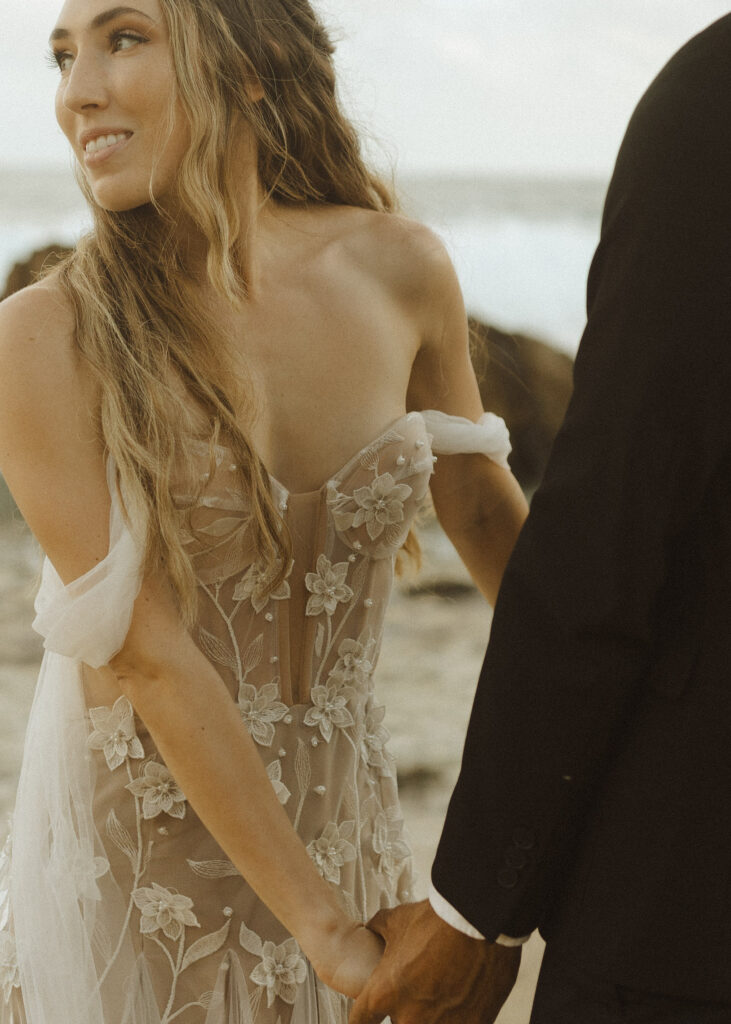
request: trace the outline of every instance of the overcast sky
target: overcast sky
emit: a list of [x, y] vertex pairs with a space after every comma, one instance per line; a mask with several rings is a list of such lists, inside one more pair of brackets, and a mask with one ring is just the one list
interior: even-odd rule
[[[338, 41], [342, 89], [349, 109], [379, 142], [387, 157], [405, 171], [568, 173], [608, 175], [627, 121], [637, 100], [662, 65], [686, 39], [729, 10], [729, 0], [316, 0]], [[51, 114], [56, 75], [42, 62], [46, 40], [61, 4], [54, 0], [2, 0], [6, 70], [6, 100], [1, 117], [4, 146], [0, 165], [68, 164], [67, 148]]]

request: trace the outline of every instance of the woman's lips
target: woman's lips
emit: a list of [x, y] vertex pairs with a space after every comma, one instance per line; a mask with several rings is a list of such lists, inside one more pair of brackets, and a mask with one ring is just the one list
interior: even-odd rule
[[123, 139], [94, 152], [84, 151], [84, 162], [85, 166], [93, 168], [108, 160], [125, 148], [133, 137], [133, 133], [129, 133]]

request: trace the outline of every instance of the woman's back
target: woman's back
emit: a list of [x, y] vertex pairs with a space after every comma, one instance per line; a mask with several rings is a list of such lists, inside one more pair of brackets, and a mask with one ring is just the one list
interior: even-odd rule
[[[270, 489], [292, 538], [292, 561], [275, 589], [250, 534], [250, 510], [228, 448], [218, 444], [212, 466], [208, 437], [189, 442], [196, 479], [185, 460], [173, 488], [183, 539], [195, 568], [200, 610], [191, 636], [221, 676], [259, 752], [273, 787], [318, 870], [357, 921], [410, 896], [412, 881], [382, 705], [376, 703], [373, 680], [396, 555], [426, 494], [433, 469], [432, 436], [443, 446], [457, 420], [399, 409], [411, 373], [408, 339], [420, 330], [405, 305], [392, 304], [393, 344], [381, 313], [388, 300], [380, 294], [369, 339], [364, 308], [321, 313], [322, 331], [313, 329], [333, 286], [364, 294], [387, 286], [373, 275], [344, 266], [336, 246], [332, 278], [314, 281], [312, 264], [305, 275], [310, 300], [298, 311], [290, 278], [287, 298], [295, 373], [273, 370], [287, 350], [274, 329], [252, 334], [254, 376], [266, 378], [259, 429], [267, 425], [270, 463], [287, 471], [270, 474]], [[92, 822], [98, 839], [90, 859], [80, 858], [57, 886], [97, 894], [93, 968], [111, 1000], [133, 963], [136, 973], [128, 1008], [130, 1024], [175, 1020], [188, 1024], [227, 1022], [232, 1012], [262, 1024], [347, 1020], [347, 1002], [321, 985], [293, 939], [247, 884], [193, 810], [109, 669], [83, 664], [86, 644], [97, 650], [108, 614], [125, 621], [135, 569], [133, 544], [115, 546], [86, 577], [66, 588], [47, 561], [36, 623], [51, 647], [77, 659], [88, 724], [85, 745], [94, 780]], [[29, 750], [35, 778], [54, 771], [53, 752]], [[500, 427], [481, 430], [494, 457], [505, 457], [505, 439]], [[109, 496], [118, 524], [122, 523], [112, 461], [107, 461]], [[57, 749], [56, 756], [73, 764], [83, 755], [77, 746]], [[93, 391], [78, 379], [71, 393], [93, 397]], [[339, 361], [332, 354], [345, 343], [350, 357]], [[55, 350], [60, 360], [69, 359], [59, 336]], [[246, 331], [241, 329], [241, 352], [247, 362]], [[55, 351], [47, 337], [42, 354]]]

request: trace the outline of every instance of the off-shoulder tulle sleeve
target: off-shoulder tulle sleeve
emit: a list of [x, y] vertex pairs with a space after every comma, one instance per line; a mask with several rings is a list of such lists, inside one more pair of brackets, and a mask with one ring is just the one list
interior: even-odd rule
[[116, 485], [116, 466], [111, 456], [107, 463], [107, 478], [111, 499], [109, 549], [105, 558], [91, 570], [68, 585], [64, 585], [50, 561], [45, 559], [42, 580], [35, 604], [36, 616], [32, 627], [43, 636], [46, 650], [83, 662], [94, 668], [103, 667], [121, 649], [129, 629], [134, 604], [141, 585], [144, 550], [141, 531], [132, 531], [125, 521]]
[[427, 410], [422, 413], [428, 431], [432, 436], [432, 450], [437, 454], [483, 454], [502, 467], [509, 470], [508, 457], [512, 449], [508, 431], [504, 420], [492, 413], [484, 413], [476, 423], [463, 417], [448, 415], [436, 410]]

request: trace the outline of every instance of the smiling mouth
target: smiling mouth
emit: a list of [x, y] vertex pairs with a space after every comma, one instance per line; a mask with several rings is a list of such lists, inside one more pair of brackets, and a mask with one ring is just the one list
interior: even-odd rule
[[130, 138], [132, 134], [131, 132], [123, 132], [125, 133], [113, 134], [105, 136], [100, 136], [92, 140], [87, 143], [84, 151], [86, 155], [90, 155], [101, 152]]

